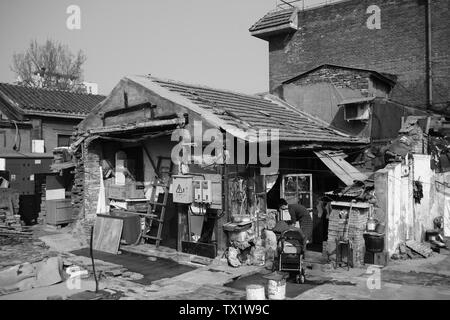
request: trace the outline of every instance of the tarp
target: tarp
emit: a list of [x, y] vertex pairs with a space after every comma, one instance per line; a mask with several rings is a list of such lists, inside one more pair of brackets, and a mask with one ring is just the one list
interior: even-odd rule
[[315, 151], [315, 153], [324, 164], [342, 181], [348, 186], [352, 186], [355, 180], [363, 181], [369, 178], [344, 159], [346, 156], [343, 152], [337, 151], [321, 150], [323, 151]]

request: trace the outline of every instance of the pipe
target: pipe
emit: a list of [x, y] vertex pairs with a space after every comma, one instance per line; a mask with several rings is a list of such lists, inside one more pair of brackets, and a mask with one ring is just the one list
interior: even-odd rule
[[431, 4], [431, 0], [427, 0], [427, 55], [427, 86], [428, 84], [427, 93], [427, 105], [428, 109], [431, 109], [433, 105], [433, 82], [432, 63], [431, 59], [432, 53], [432, 25], [431, 21], [432, 19]]

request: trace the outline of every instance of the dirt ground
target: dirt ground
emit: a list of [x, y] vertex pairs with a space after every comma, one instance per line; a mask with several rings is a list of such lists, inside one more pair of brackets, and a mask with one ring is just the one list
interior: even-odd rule
[[[102, 295], [86, 294], [86, 292], [94, 292], [96, 287], [91, 260], [87, 255], [78, 255], [70, 253], [85, 247], [86, 242], [78, 240], [75, 236], [66, 230], [46, 230], [40, 229], [36, 230], [36, 238], [27, 243], [13, 243], [2, 245], [0, 271], [16, 264], [58, 255], [62, 258], [65, 266], [78, 266], [89, 273], [78, 280], [80, 284], [74, 287], [67, 276], [64, 281], [53, 285], [0, 295], [0, 300], [94, 299], [151, 300], [171, 299], [196, 300], [246, 300], [246, 286], [250, 284], [266, 284], [265, 276], [271, 271], [262, 266], [246, 266], [235, 268], [228, 266], [226, 260], [218, 258], [201, 264], [192, 262], [192, 257], [162, 248], [156, 249], [146, 245], [129, 249], [132, 253], [143, 255], [139, 258], [134, 257], [132, 265], [127, 263], [126, 254], [115, 262], [104, 256], [105, 261], [95, 259], [96, 274]], [[381, 268], [367, 266], [348, 270], [342, 268], [334, 269], [327, 265], [314, 260], [315, 254], [309, 254], [310, 260], [307, 264], [306, 284], [296, 284], [293, 279], [287, 279], [286, 300], [333, 300], [426, 299], [450, 300], [450, 252], [442, 249], [441, 254], [436, 254], [427, 259], [392, 261], [387, 267]], [[171, 276], [160, 278], [148, 278], [149, 274], [157, 268], [176, 268], [182, 265], [181, 271], [172, 273], [163, 273]], [[149, 260], [146, 267], [145, 259]], [[168, 260], [174, 261], [168, 264]]]

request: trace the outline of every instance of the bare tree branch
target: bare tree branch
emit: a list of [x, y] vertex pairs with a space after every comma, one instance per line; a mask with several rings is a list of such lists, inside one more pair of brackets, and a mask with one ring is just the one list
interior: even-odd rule
[[21, 53], [15, 53], [13, 56], [11, 70], [17, 75], [19, 84], [32, 87], [38, 87], [72, 91], [86, 91], [82, 85], [83, 77], [83, 71], [82, 67], [86, 60], [84, 53], [80, 50], [76, 55], [71, 52], [68, 46], [52, 40], [48, 40], [43, 44], [39, 44], [36, 40], [32, 40], [26, 50]]

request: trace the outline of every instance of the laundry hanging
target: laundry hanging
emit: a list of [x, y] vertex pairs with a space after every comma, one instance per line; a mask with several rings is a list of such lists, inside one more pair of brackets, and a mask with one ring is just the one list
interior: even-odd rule
[[419, 181], [414, 181], [413, 198], [414, 196], [415, 203], [420, 204], [423, 197], [423, 186], [421, 182]]

